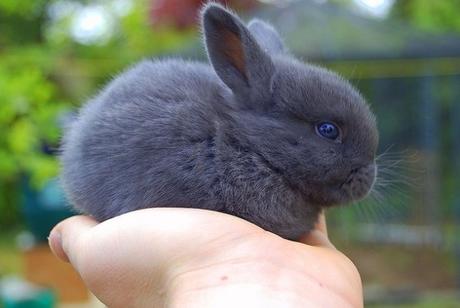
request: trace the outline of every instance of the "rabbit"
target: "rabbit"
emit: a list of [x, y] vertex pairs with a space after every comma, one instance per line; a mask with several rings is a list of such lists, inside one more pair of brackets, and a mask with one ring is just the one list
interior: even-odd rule
[[65, 192], [76, 209], [101, 221], [135, 210], [153, 207], [187, 207], [214, 210], [240, 217], [286, 239], [297, 239], [312, 230], [322, 210], [331, 206], [349, 203], [365, 197], [373, 185], [377, 171], [375, 161], [378, 137], [375, 117], [359, 92], [339, 75], [322, 68], [299, 61], [290, 54], [276, 30], [269, 23], [256, 19], [246, 26], [235, 13], [217, 3], [209, 3], [201, 10], [201, 23], [205, 45], [210, 65], [181, 59], [145, 60], [130, 68], [114, 79], [81, 109], [76, 119], [63, 136], [60, 158], [62, 167], [61, 178]]

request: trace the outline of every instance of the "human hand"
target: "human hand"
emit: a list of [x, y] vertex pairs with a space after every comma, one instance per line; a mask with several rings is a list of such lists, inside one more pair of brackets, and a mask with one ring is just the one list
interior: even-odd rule
[[86, 216], [76, 216], [59, 223], [52, 231], [49, 238], [51, 248], [57, 257], [72, 264], [92, 292], [108, 307], [325, 307], [363, 307], [362, 285], [359, 274], [353, 263], [333, 246], [328, 240], [324, 216], [321, 216], [315, 230], [298, 242], [286, 240], [240, 218], [212, 211], [183, 208], [155, 208], [131, 212], [100, 223]]

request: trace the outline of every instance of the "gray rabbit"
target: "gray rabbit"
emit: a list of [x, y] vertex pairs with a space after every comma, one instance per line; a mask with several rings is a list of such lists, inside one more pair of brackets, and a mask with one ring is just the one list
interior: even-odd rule
[[78, 117], [64, 135], [61, 156], [63, 185], [71, 201], [77, 209], [102, 221], [133, 210], [152, 207], [189, 207], [215, 210], [241, 217], [285, 238], [295, 239], [312, 229], [322, 208], [347, 203], [365, 197], [373, 185], [376, 172], [375, 159], [378, 137], [375, 118], [362, 97], [350, 84], [334, 73], [299, 61], [289, 54], [273, 27], [256, 19], [247, 26], [235, 15], [218, 4], [212, 3], [203, 8], [202, 17], [204, 40], [211, 65], [177, 59], [163, 60], [145, 60], [118, 76], [82, 108]]

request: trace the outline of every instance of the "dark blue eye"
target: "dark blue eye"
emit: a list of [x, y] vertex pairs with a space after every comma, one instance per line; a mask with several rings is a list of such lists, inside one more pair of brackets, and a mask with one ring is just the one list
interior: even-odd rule
[[334, 124], [329, 122], [322, 122], [316, 125], [316, 130], [319, 135], [326, 138], [333, 140], [337, 139], [339, 135], [339, 131], [338, 127]]

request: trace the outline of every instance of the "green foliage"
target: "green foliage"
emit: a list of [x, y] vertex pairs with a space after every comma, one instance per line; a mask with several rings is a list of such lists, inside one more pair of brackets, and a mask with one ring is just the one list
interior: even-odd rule
[[45, 6], [50, 1], [48, 0], [22, 1], [4, 0], [0, 2], [0, 27], [1, 31], [0, 38], [0, 47], [11, 44], [28, 43], [32, 41], [39, 41], [41, 38], [41, 29], [37, 26], [44, 21]]
[[[28, 1], [2, 0], [0, 5], [0, 107], [0, 226], [15, 225], [19, 220], [19, 204], [21, 192], [20, 182], [23, 175], [30, 179], [32, 185], [39, 188], [51, 178], [58, 174], [59, 168], [56, 157], [43, 152], [44, 145], [56, 149], [59, 144], [60, 130], [59, 119], [66, 110], [74, 109], [89, 97], [105, 82], [113, 75], [141, 58], [169, 52], [182, 46], [192, 36], [190, 31], [178, 31], [169, 27], [152, 28], [149, 22], [149, 0], [133, 1], [134, 6], [126, 14], [116, 15], [110, 1], [102, 1], [98, 2], [112, 17], [114, 24], [114, 33], [108, 40], [86, 45], [75, 42], [69, 32], [76, 12], [92, 2], [49, 0]], [[50, 6], [64, 2], [71, 3], [70, 10], [58, 17], [51, 18], [48, 13]]]
[[12, 179], [18, 175], [21, 170], [27, 171], [34, 176], [34, 182], [40, 183], [51, 176], [56, 175], [57, 169], [55, 164], [47, 157], [43, 155], [37, 155], [43, 140], [55, 143], [58, 137], [58, 132], [56, 120], [56, 116], [65, 104], [56, 100], [56, 88], [45, 76], [33, 59], [26, 58], [31, 55], [23, 54], [21, 50], [16, 50], [15, 54], [20, 56], [22, 63], [14, 63], [15, 59], [5, 59], [0, 65], [0, 82], [3, 86], [0, 95], [0, 99], [3, 103], [0, 107], [0, 171], [0, 180]]
[[59, 134], [56, 116], [66, 105], [56, 97], [57, 90], [55, 86], [47, 77], [39, 62], [44, 51], [33, 48], [11, 48], [3, 57], [0, 63], [0, 83], [1, 87], [0, 94], [0, 125], [0, 187], [0, 224], [8, 224], [16, 219], [17, 211], [14, 207], [18, 203], [17, 192], [17, 184], [22, 174], [30, 174], [33, 185], [40, 186], [49, 178], [57, 175], [58, 166], [55, 159], [41, 152], [41, 147], [44, 142], [56, 145]]
[[393, 15], [407, 20], [416, 26], [420, 27], [427, 30], [441, 32], [441, 31], [456, 32], [460, 32], [460, 0], [444, 0], [440, 1], [426, 0], [406, 0], [402, 1], [396, 1], [393, 10]]

